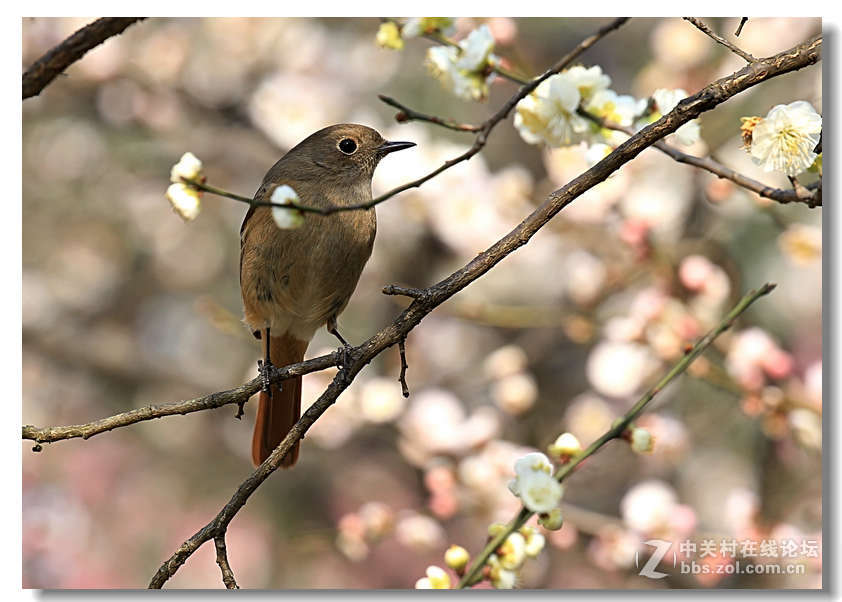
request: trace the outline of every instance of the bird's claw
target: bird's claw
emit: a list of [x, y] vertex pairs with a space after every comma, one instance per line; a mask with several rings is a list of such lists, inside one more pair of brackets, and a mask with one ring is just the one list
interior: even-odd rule
[[266, 363], [262, 360], [258, 360], [258, 370], [262, 385], [260, 389], [264, 392], [271, 393], [271, 374], [274, 367], [271, 363]]
[[351, 361], [351, 354], [352, 346], [346, 342], [343, 341], [343, 345], [337, 349], [338, 359], [337, 366], [339, 369], [347, 372], [347, 368]]

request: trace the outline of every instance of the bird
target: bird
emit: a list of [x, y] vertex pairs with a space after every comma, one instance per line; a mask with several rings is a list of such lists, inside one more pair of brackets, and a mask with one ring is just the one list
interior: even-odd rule
[[[264, 348], [264, 359], [257, 364], [264, 384], [260, 392], [252, 442], [252, 459], [255, 465], [261, 465], [299, 419], [301, 403], [301, 375], [269, 386], [272, 366], [281, 367], [302, 361], [313, 335], [324, 325], [348, 350], [348, 344], [337, 330], [337, 318], [347, 305], [372, 250], [376, 231], [375, 208], [341, 211], [327, 214], [305, 213], [303, 225], [294, 229], [280, 229], [273, 219], [271, 207], [252, 203], [241, 226], [240, 279], [245, 323]], [[372, 200], [372, 176], [380, 160], [390, 153], [415, 146], [414, 142], [386, 141], [375, 129], [357, 124], [336, 124], [315, 132], [291, 149], [268, 170], [253, 200], [267, 202], [279, 186], [287, 185], [295, 191], [301, 205], [323, 209], [363, 204]], [[292, 467], [298, 459], [300, 442], [296, 442], [280, 462], [284, 468]]]

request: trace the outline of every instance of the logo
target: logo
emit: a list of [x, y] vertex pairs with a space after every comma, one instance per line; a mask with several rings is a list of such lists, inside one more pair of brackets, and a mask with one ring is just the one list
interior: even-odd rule
[[[640, 570], [639, 575], [654, 579], [660, 579], [666, 577], [666, 573], [660, 572], [655, 570], [659, 564], [667, 554], [672, 546], [672, 542], [656, 539], [643, 542], [647, 545], [655, 548], [655, 550]], [[640, 553], [638, 550], [635, 554], [635, 567], [640, 567]], [[677, 555], [673, 550], [672, 555], [673, 568], [677, 566]]]

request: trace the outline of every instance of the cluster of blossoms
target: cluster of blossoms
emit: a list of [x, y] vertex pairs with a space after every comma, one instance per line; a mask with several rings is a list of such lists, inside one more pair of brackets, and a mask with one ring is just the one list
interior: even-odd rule
[[821, 137], [822, 125], [822, 118], [815, 110], [811, 104], [805, 101], [797, 101], [786, 105], [778, 105], [772, 108], [764, 118], [754, 116], [742, 118], [743, 125], [741, 129], [746, 149], [751, 155], [753, 161], [767, 172], [778, 171], [793, 177], [811, 168], [820, 156], [815, 151]]
[[446, 89], [450, 90], [457, 96], [465, 100], [484, 100], [488, 94], [488, 87], [494, 77], [494, 71], [490, 68], [500, 60], [492, 53], [495, 44], [494, 39], [488, 27], [484, 25], [472, 32], [456, 46], [436, 46], [429, 49], [427, 53], [426, 64], [431, 73]]
[[376, 41], [381, 47], [399, 50], [404, 48], [404, 39], [414, 38], [422, 35], [439, 34], [447, 35], [453, 31], [453, 19], [448, 17], [414, 17], [408, 19], [402, 24], [389, 20], [382, 23], [376, 35]]
[[[433, 76], [441, 82], [442, 86], [464, 100], [484, 100], [488, 94], [488, 87], [494, 77], [493, 66], [500, 60], [492, 54], [495, 41], [488, 26], [484, 25], [470, 32], [468, 36], [457, 44], [451, 43], [430, 48], [427, 53], [426, 64]], [[405, 39], [425, 35], [435, 35], [438, 39], [446, 40], [445, 36], [453, 30], [453, 19], [441, 17], [409, 18], [402, 24], [392, 21], [387, 21], [381, 24], [376, 37], [377, 43], [383, 47], [399, 50], [403, 48]]]
[[[489, 556], [480, 579], [487, 579], [495, 589], [513, 589], [518, 581], [518, 572], [528, 558], [536, 558], [545, 547], [546, 539], [535, 527], [525, 526], [508, 535], [496, 551]], [[427, 568], [425, 577], [418, 580], [415, 585], [415, 589], [449, 589], [451, 585], [450, 574], [440, 567], [434, 565]], [[460, 577], [464, 576], [471, 557], [466, 549], [453, 544], [444, 554], [445, 564]], [[495, 537], [506, 529], [506, 525], [495, 523], [489, 526], [488, 533], [490, 537]]]
[[[636, 125], [641, 126], [656, 120], [673, 109], [687, 94], [682, 90], [659, 89], [653, 93], [651, 101], [618, 94], [609, 88], [612, 79], [598, 66], [589, 67], [574, 66], [546, 79], [528, 96], [517, 104], [514, 123], [522, 138], [529, 144], [543, 143], [551, 147], [571, 146], [585, 140], [591, 147], [587, 155], [588, 162], [593, 165], [628, 137], [624, 133], [599, 127], [594, 121], [582, 115], [581, 111], [614, 124], [627, 127]], [[687, 145], [695, 143], [699, 138], [699, 127], [695, 119], [680, 128], [675, 135], [678, 141]]]
[[202, 173], [202, 162], [192, 152], [186, 152], [181, 158], [171, 169], [171, 183], [166, 192], [166, 196], [175, 212], [186, 221], [191, 221], [197, 217], [201, 209], [200, 196], [200, 191], [188, 182], [193, 181], [199, 181], [203, 178]]

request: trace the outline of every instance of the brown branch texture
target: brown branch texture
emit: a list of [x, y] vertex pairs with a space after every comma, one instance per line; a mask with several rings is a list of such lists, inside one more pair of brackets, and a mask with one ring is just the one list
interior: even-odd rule
[[121, 33], [134, 23], [145, 18], [142, 17], [106, 17], [99, 19], [80, 29], [68, 38], [50, 50], [31, 65], [22, 76], [22, 99], [36, 96], [60, 74], [64, 72], [69, 66], [80, 59], [91, 49], [101, 44], [109, 38]]

